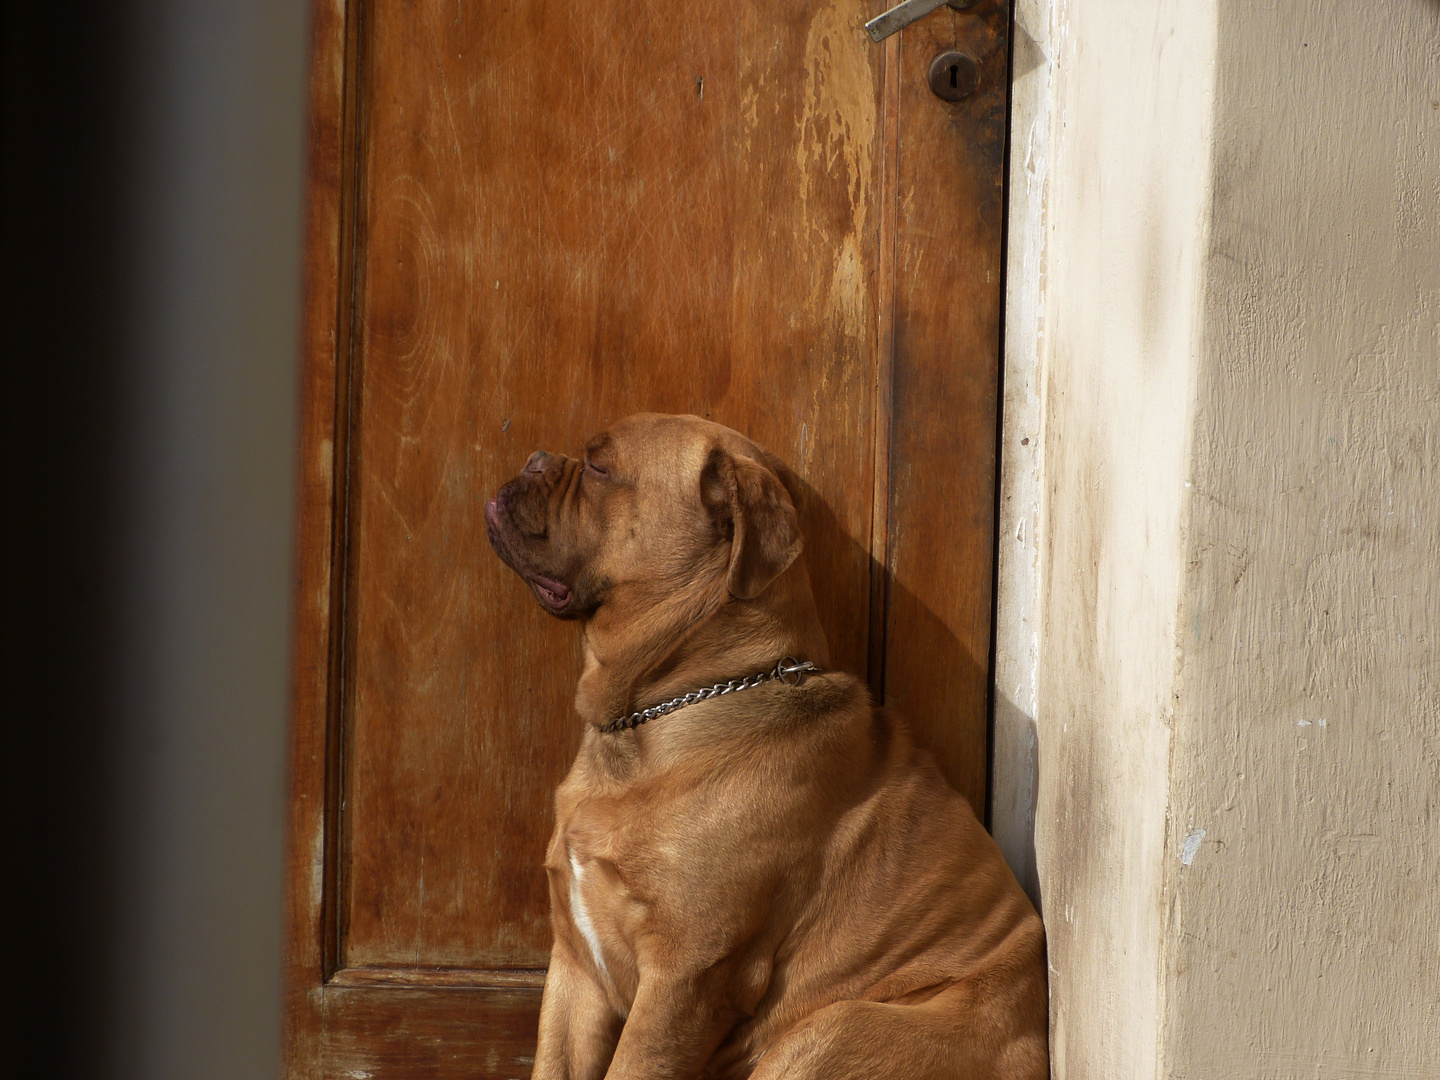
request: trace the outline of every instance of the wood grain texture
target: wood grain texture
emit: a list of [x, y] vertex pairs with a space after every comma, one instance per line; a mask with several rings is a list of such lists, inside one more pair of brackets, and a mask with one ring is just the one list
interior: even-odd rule
[[489, 1077], [510, 1079], [528, 1077], [533, 1063], [541, 993], [537, 990], [460, 990], [361, 988], [328, 985], [313, 992], [321, 1022], [314, 1058], [303, 1068], [292, 1068], [292, 1074], [314, 1080], [383, 1080], [393, 1077], [423, 1077], [427, 1080], [472, 1080]]
[[343, 0], [315, 0], [311, 9], [310, 121], [302, 320], [303, 365], [302, 369], [290, 765], [290, 816], [286, 874], [286, 982], [283, 1048], [287, 1076], [314, 1076], [323, 1024], [315, 995], [333, 967], [333, 867], [338, 820], [333, 749], [337, 739], [339, 637], [333, 624], [340, 581], [336, 571], [342, 536], [336, 526], [336, 501], [342, 487], [336, 483], [337, 441], [347, 428], [340, 364], [342, 330], [347, 324], [348, 295], [342, 286], [343, 249], [348, 247], [345, 230], [351, 138], [346, 135], [347, 25]]
[[363, 223], [352, 433], [346, 724], [343, 964], [543, 966], [550, 942], [541, 855], [550, 827], [550, 796], [573, 756], [579, 734], [569, 704], [579, 666], [575, 628], [546, 619], [486, 546], [481, 503], [538, 447], [576, 451], [587, 435], [631, 411], [699, 412], [746, 431], [797, 465], [836, 519], [831, 536], [810, 544], [840, 665], [864, 663], [867, 552], [847, 537], [869, 534], [873, 359], [874, 143], [879, 61], [828, 8], [768, 25], [730, 9], [614, 8], [458, 9], [377, 2], [368, 7]]
[[[984, 0], [962, 13], [943, 8], [900, 34], [898, 212], [891, 426], [884, 698], [912, 723], [918, 741], [934, 752], [946, 776], [983, 817], [987, 758], [984, 722], [988, 706], [994, 547], [994, 497], [1000, 349], [1004, 148], [1008, 78], [1008, 5], [999, 0]], [[952, 48], [970, 54], [981, 68], [977, 91], [958, 103], [943, 102], [929, 90], [927, 75], [933, 57]]]
[[[535, 986], [550, 949], [542, 853], [552, 822], [552, 794], [579, 742], [570, 702], [579, 662], [575, 627], [546, 618], [486, 545], [481, 504], [537, 448], [573, 451], [604, 424], [637, 410], [696, 412], [742, 430], [790, 461], [814, 494], [802, 522], [834, 665], [862, 674], [898, 704], [962, 792], [983, 807], [999, 288], [1005, 14], [997, 0], [873, 47], [851, 3], [669, 6], [608, 2], [582, 6], [316, 1], [315, 16], [289, 911], [288, 1075], [524, 1075], [533, 1049]], [[949, 106], [931, 95], [923, 76], [939, 42], [969, 41], [984, 73], [976, 100]]]

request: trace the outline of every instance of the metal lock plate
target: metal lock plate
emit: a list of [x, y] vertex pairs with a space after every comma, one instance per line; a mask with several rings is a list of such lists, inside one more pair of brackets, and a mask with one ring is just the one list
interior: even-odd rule
[[937, 55], [931, 63], [928, 74], [929, 85], [933, 92], [944, 100], [953, 102], [962, 100], [974, 92], [979, 80], [979, 70], [977, 62], [967, 54], [957, 51], [946, 51]]

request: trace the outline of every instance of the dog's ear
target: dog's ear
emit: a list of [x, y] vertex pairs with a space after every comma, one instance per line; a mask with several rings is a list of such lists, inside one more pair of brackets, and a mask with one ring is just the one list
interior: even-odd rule
[[739, 599], [754, 598], [795, 561], [803, 548], [796, 508], [790, 494], [771, 465], [718, 448], [713, 448], [701, 473], [701, 499], [720, 531], [732, 541], [727, 584], [730, 593]]

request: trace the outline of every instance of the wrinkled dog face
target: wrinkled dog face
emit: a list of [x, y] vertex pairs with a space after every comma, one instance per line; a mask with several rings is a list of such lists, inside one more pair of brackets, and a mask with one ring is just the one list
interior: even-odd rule
[[783, 467], [730, 429], [692, 417], [641, 414], [625, 419], [590, 441], [582, 458], [535, 452], [519, 476], [507, 483], [484, 507], [489, 539], [501, 559], [526, 581], [545, 610], [560, 617], [584, 617], [620, 595], [639, 603], [658, 600], [678, 590], [719, 588], [723, 582], [734, 596], [753, 597], [798, 555], [800, 543], [792, 497], [779, 478]]
[[606, 601], [612, 591], [631, 583], [691, 579], [704, 568], [706, 549], [716, 549], [721, 539], [701, 501], [699, 477], [705, 462], [703, 436], [671, 417], [631, 416], [590, 441], [582, 458], [535, 452], [520, 475], [505, 485], [485, 507], [489, 540], [503, 561], [525, 579], [544, 608], [559, 617], [586, 615]]

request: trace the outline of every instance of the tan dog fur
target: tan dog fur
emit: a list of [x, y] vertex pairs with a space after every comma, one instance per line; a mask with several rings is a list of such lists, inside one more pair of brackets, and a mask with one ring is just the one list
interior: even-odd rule
[[546, 859], [555, 941], [543, 999], [535, 1078], [660, 1078], [1043, 1078], [1048, 1072], [1042, 923], [965, 800], [948, 787], [896, 717], [874, 708], [858, 679], [833, 671], [700, 702], [625, 732], [600, 733], [604, 721], [700, 687], [771, 668], [784, 655], [827, 664], [827, 650], [800, 551], [795, 478], [778, 461], [733, 430], [696, 418], [637, 414], [591, 442], [585, 460], [538, 453], [485, 509], [493, 545], [551, 612], [583, 621], [585, 663], [575, 701], [586, 728], [581, 751], [557, 794], [557, 823]]

